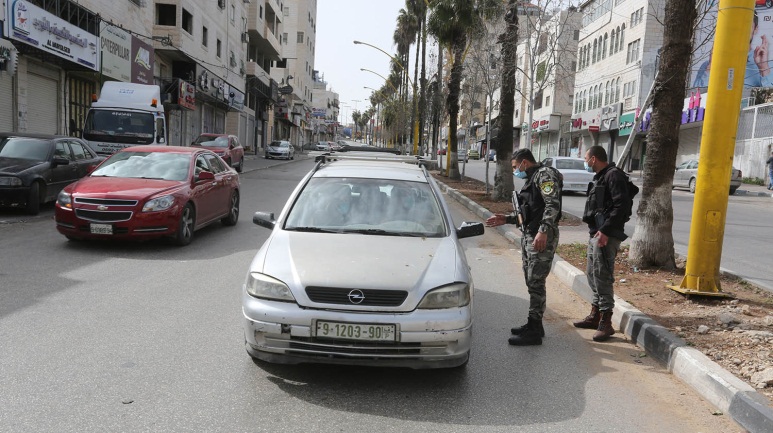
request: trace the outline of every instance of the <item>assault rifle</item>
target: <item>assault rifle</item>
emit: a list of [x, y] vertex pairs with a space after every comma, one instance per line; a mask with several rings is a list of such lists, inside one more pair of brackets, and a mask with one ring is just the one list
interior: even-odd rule
[[523, 214], [523, 210], [520, 204], [520, 198], [517, 191], [513, 190], [512, 199], [514, 211], [517, 223], [516, 224], [518, 228], [521, 232], [525, 233], [525, 227], [524, 222], [525, 218]]

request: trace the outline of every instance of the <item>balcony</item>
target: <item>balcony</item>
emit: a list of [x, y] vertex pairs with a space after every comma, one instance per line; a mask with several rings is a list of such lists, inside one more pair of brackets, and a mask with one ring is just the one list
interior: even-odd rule
[[[276, 1], [255, 1], [250, 4], [248, 15], [248, 31], [251, 44], [255, 44], [260, 52], [273, 60], [278, 60], [281, 47], [278, 37], [279, 31], [279, 25], [281, 15], [277, 14], [272, 8], [271, 3], [276, 4]], [[260, 6], [264, 4], [263, 13], [263, 17], [260, 16]]]
[[269, 86], [270, 84], [270, 77], [268, 73], [261, 68], [257, 62], [246, 62], [246, 76], [254, 76], [260, 80], [264, 85]]

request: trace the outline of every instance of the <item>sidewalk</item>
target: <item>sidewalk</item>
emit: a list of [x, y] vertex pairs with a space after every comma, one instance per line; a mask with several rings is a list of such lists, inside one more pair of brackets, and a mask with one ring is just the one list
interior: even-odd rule
[[[613, 318], [613, 325], [654, 358], [663, 364], [666, 369], [701, 396], [750, 432], [773, 432], [773, 411], [767, 399], [747, 384], [694, 348], [624, 300], [616, 296]], [[592, 293], [583, 272], [556, 255], [551, 274], [573, 290], [590, 304]], [[442, 191], [484, 220], [493, 214], [489, 211], [441, 182], [437, 181]], [[561, 243], [588, 242], [587, 227], [581, 226], [562, 226], [560, 235]], [[493, 228], [515, 245], [520, 245], [521, 235], [511, 224]], [[770, 196], [771, 192], [764, 193], [765, 187], [749, 185], [749, 189], [738, 189], [737, 195], [743, 191], [748, 195], [759, 193]], [[632, 174], [635, 183], [641, 179]]]
[[[734, 195], [737, 196], [756, 196], [773, 198], [773, 191], [769, 190], [763, 185], [742, 184]], [[642, 183], [642, 170], [635, 170], [628, 173], [631, 179], [637, 186], [641, 187]]]

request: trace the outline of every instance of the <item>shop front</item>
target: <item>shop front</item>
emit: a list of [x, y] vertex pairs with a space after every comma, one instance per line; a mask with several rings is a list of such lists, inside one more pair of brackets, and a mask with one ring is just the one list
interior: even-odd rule
[[[14, 78], [16, 74], [16, 66], [18, 57], [16, 48], [11, 41], [0, 37], [0, 100], [5, 102], [0, 104], [0, 131], [14, 131], [14, 102], [15, 98], [14, 91]], [[4, 22], [0, 22], [0, 25], [4, 25]]]
[[13, 2], [6, 2], [6, 21], [3, 26], [6, 37], [12, 41], [21, 55], [17, 65], [17, 77], [25, 78], [16, 80], [10, 100], [14, 102], [15, 129], [19, 131], [54, 134], [68, 133], [77, 134], [80, 128], [78, 114], [73, 112], [73, 106], [84, 106], [98, 83], [99, 57], [98, 19], [97, 15], [72, 2], [62, 2], [60, 13], [69, 19], [61, 18], [24, 0], [18, 0]]

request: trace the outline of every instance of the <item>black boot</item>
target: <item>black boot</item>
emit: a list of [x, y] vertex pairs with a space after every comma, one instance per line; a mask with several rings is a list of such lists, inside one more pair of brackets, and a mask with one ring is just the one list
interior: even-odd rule
[[527, 323], [519, 327], [511, 328], [511, 334], [516, 335], [521, 335], [531, 327], [529, 326], [536, 326], [539, 333], [540, 337], [544, 338], [545, 334], [543, 326], [541, 321], [533, 319], [528, 319]]
[[510, 345], [522, 346], [537, 345], [542, 345], [542, 337], [544, 334], [544, 330], [542, 326], [541, 320], [529, 318], [524, 331], [517, 335], [510, 337], [508, 341]]

